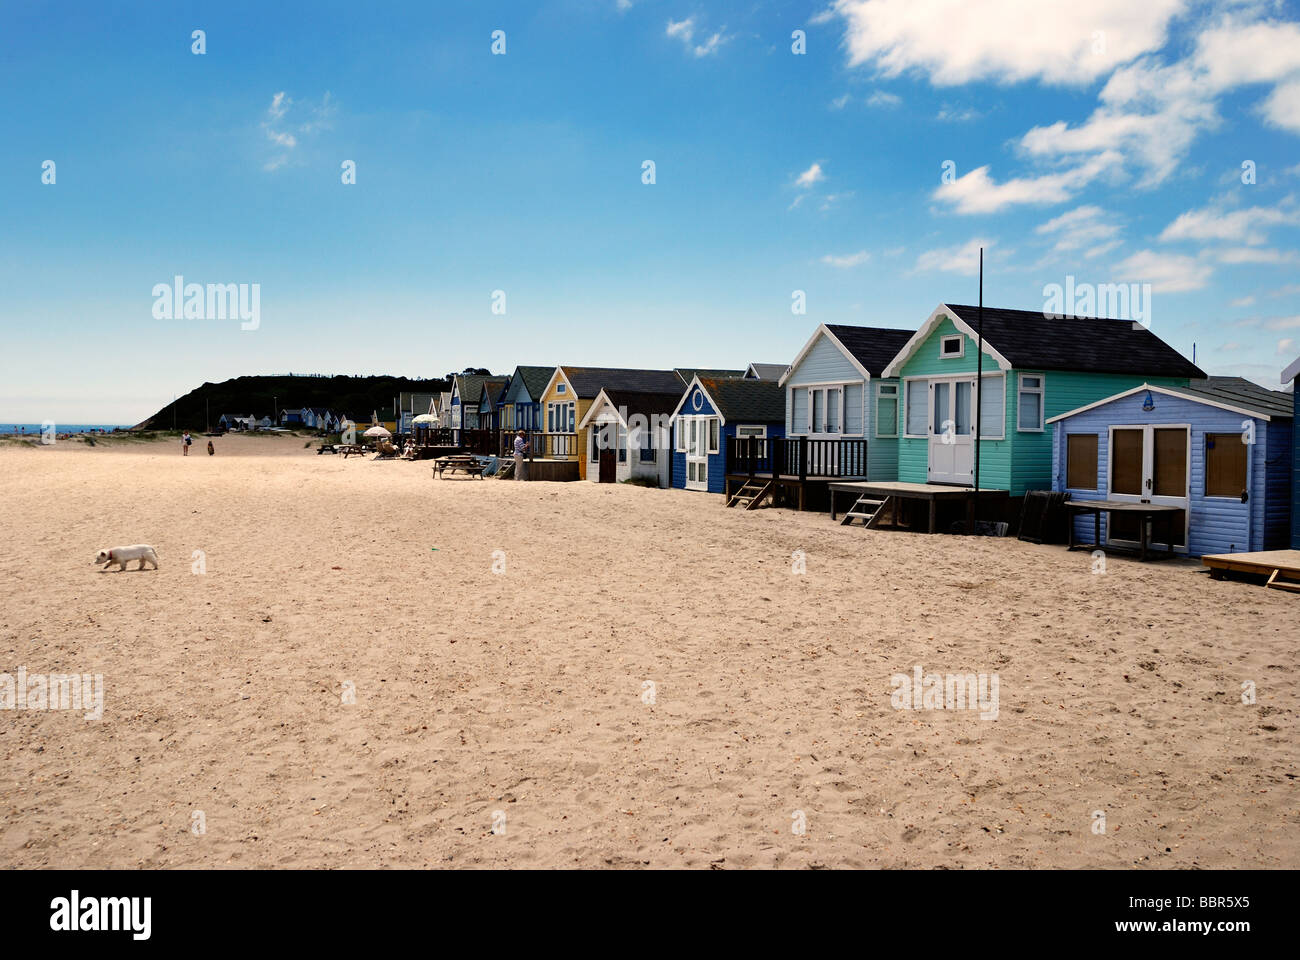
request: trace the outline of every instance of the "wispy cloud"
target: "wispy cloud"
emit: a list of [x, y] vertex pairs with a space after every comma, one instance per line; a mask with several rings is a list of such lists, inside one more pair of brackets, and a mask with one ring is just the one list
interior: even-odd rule
[[825, 179], [825, 175], [819, 162], [814, 162], [808, 169], [799, 174], [795, 181], [796, 186], [806, 189]]
[[855, 267], [867, 262], [870, 258], [870, 254], [865, 249], [854, 253], [843, 255], [826, 255], [821, 258], [822, 263], [841, 269]]
[[300, 137], [308, 136], [332, 127], [336, 108], [328, 90], [319, 103], [299, 105], [298, 114], [306, 113], [305, 119], [291, 122], [290, 114], [296, 106], [295, 101], [284, 90], [274, 94], [261, 123], [265, 136], [279, 151], [263, 164], [265, 170], [274, 171], [287, 165], [300, 142]]
[[1212, 265], [1191, 256], [1142, 250], [1121, 261], [1115, 268], [1118, 279], [1129, 282], [1150, 283], [1154, 292], [1183, 292], [1204, 289], [1214, 271]]
[[722, 45], [733, 38], [725, 32], [725, 26], [710, 34], [699, 43], [696, 42], [696, 22], [694, 17], [688, 17], [680, 21], [668, 20], [666, 35], [681, 41], [686, 49], [697, 59], [715, 54]]
[[932, 198], [951, 205], [959, 214], [977, 214], [994, 213], [1015, 205], [1044, 205], [1068, 201], [1080, 190], [1119, 162], [1120, 154], [1109, 150], [1079, 166], [1061, 171], [1032, 177], [1016, 178], [999, 184], [991, 178], [988, 165], [979, 167], [949, 183], [942, 184], [932, 192]]
[[980, 248], [987, 250], [996, 244], [991, 240], [977, 238], [960, 245], [935, 249], [921, 253], [918, 257], [914, 267], [915, 272], [943, 271], [970, 276], [978, 274]]

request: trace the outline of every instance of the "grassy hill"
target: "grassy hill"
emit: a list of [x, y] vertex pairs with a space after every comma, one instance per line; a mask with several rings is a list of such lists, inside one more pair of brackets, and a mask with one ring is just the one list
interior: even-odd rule
[[359, 422], [368, 422], [372, 411], [377, 411], [382, 419], [394, 419], [393, 401], [402, 392], [436, 393], [451, 389], [449, 378], [415, 379], [391, 376], [278, 375], [274, 376], [244, 376], [217, 383], [207, 382], [167, 405], [138, 425], [137, 429], [179, 429], [202, 430], [207, 426], [215, 427], [223, 413], [276, 417], [275, 408], [324, 407], [350, 416]]

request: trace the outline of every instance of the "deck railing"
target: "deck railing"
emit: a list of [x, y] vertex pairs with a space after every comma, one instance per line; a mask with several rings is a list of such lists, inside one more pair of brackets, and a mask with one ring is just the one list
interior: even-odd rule
[[865, 477], [867, 472], [867, 440], [863, 438], [820, 439], [804, 437], [776, 438], [732, 437], [727, 439], [727, 473], [733, 475], [761, 475], [794, 477], [803, 480], [815, 478]]

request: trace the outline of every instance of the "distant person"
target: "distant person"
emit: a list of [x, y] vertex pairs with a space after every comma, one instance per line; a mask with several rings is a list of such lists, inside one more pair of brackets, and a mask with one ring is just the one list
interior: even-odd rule
[[182, 437], [182, 451], [184, 456], [188, 456], [188, 452], [189, 448], [192, 443], [192, 438], [189, 432], [185, 431]]
[[526, 469], [524, 455], [530, 445], [526, 440], [524, 431], [519, 429], [514, 440], [513, 447], [514, 474], [516, 480], [526, 480]]
[[212, 441], [210, 439], [207, 443], [207, 452], [209, 456], [214, 455], [215, 449]]

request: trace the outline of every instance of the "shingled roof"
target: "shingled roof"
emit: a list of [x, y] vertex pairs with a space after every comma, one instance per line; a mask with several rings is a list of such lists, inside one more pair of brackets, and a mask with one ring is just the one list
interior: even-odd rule
[[721, 378], [738, 377], [743, 377], [746, 371], [742, 370], [697, 368], [675, 368], [675, 371], [681, 379], [681, 384], [689, 384], [696, 376]]
[[530, 398], [535, 401], [540, 399], [555, 370], [555, 366], [525, 366], [521, 365], [517, 367], [514, 375], [520, 378]]
[[762, 363], [756, 362], [750, 364], [746, 371], [747, 378], [751, 373], [754, 378], [768, 380], [780, 380], [788, 368], [788, 364], [780, 363]]
[[682, 382], [677, 373], [671, 370], [652, 370], [638, 369], [561, 366], [563, 373], [578, 398], [595, 398], [602, 389], [610, 389], [650, 393], [674, 393], [680, 397]]
[[766, 423], [783, 422], [785, 417], [785, 394], [783, 388], [774, 380], [699, 377], [698, 381], [713, 402], [718, 413], [729, 423]]
[[913, 331], [896, 329], [833, 324], [825, 324], [826, 328], [872, 377], [879, 377], [883, 370], [907, 343], [913, 335]]
[[[1042, 312], [986, 307], [983, 311], [983, 336], [986, 343], [1016, 368], [1177, 377], [1205, 379], [1205, 373], [1145, 327], [1132, 321], [1100, 318], [1051, 318]], [[979, 322], [979, 307], [969, 305], [945, 304], [945, 308], [974, 330]]]

